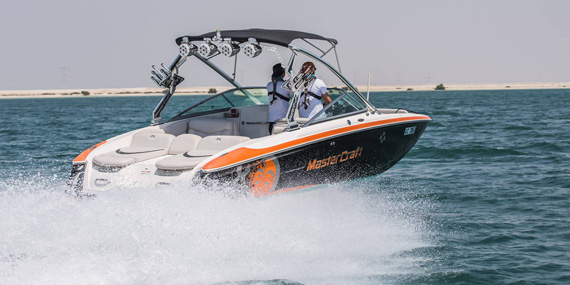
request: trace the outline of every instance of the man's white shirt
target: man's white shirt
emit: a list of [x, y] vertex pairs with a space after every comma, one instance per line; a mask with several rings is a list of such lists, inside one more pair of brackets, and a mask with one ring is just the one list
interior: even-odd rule
[[[302, 118], [310, 118], [317, 114], [317, 113], [323, 109], [323, 104], [321, 100], [312, 96], [308, 94], [304, 95], [303, 96], [303, 92], [300, 97], [299, 112], [299, 116]], [[322, 98], [322, 94], [328, 93], [327, 88], [324, 82], [320, 79], [317, 79], [309, 86], [308, 91], [314, 93]], [[304, 100], [306, 100], [305, 95], [309, 100], [309, 104], [306, 110], [303, 104]]]
[[[273, 101], [273, 95], [269, 95], [269, 110], [268, 121], [271, 122], [282, 119], [286, 117], [287, 109], [288, 111], [289, 102], [282, 99], [277, 96], [274, 97], [277, 98]], [[278, 81], [275, 91], [285, 97], [290, 98], [289, 91], [283, 88], [282, 89], [283, 81]], [[273, 83], [269, 82], [266, 87], [269, 94], [273, 93]], [[272, 100], [274, 104], [270, 104]]]

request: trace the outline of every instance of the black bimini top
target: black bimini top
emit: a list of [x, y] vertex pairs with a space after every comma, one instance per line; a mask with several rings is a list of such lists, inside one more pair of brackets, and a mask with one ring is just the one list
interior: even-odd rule
[[[326, 38], [319, 35], [299, 31], [281, 30], [255, 29], [247, 29], [245, 30], [232, 30], [220, 31], [222, 38], [231, 38], [232, 41], [242, 43], [247, 42], [249, 38], [254, 38], [258, 41], [256, 42], [273, 44], [286, 47], [293, 41], [297, 39], [314, 40], [324, 40], [334, 45], [338, 44], [337, 40], [330, 38]], [[195, 41], [202, 41], [206, 38], [211, 38], [215, 36], [217, 32], [212, 32], [194, 36], [185, 36], [177, 38], [176, 41], [177, 45], [181, 45], [183, 37], [187, 37], [190, 42]]]

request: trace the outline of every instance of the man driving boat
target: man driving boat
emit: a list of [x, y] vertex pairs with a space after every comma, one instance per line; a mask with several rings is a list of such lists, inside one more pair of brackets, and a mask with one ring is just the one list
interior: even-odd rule
[[[299, 109], [299, 117], [304, 118], [311, 118], [321, 110], [327, 105], [332, 102], [325, 84], [321, 79], [315, 78], [311, 85], [303, 91], [300, 98]], [[314, 73], [316, 69], [315, 65], [310, 61], [303, 64], [300, 72], [312, 73], [314, 74], [310, 76], [315, 76]]]

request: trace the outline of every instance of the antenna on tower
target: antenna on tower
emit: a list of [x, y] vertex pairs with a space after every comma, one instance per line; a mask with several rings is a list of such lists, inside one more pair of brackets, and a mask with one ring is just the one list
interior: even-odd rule
[[69, 70], [69, 67], [59, 67], [59, 68], [62, 72], [61, 86], [59, 87], [62, 89], [66, 89], [68, 88], [67, 75], [67, 70]]

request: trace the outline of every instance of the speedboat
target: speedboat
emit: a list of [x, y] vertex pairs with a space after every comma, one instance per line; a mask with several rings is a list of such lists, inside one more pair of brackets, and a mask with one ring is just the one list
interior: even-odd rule
[[[117, 187], [164, 187], [218, 182], [253, 196], [261, 196], [297, 190], [321, 184], [338, 182], [380, 174], [390, 168], [406, 155], [418, 140], [431, 120], [428, 116], [401, 109], [381, 109], [374, 106], [341, 74], [337, 51], [337, 40], [305, 32], [285, 30], [247, 29], [209, 32], [201, 35], [188, 35], [177, 38], [178, 53], [170, 66], [153, 66], [151, 79], [159, 86], [165, 88], [164, 95], [153, 112], [150, 126], [128, 132], [98, 143], [84, 151], [74, 159], [69, 184], [75, 194], [96, 195]], [[243, 87], [236, 79], [237, 56], [241, 54], [254, 59], [263, 52], [275, 53], [280, 60], [282, 50], [290, 54], [288, 61], [282, 62], [285, 69], [285, 87], [292, 92], [286, 117], [276, 122], [272, 135], [268, 129], [268, 92], [265, 87]], [[192, 106], [183, 106], [178, 114], [169, 119], [162, 119], [163, 110], [184, 78], [180, 72], [182, 65], [192, 59], [198, 64], [205, 64], [232, 85], [231, 89], [215, 94]], [[297, 69], [306, 59], [329, 71], [341, 82], [339, 87], [329, 87], [328, 92], [332, 102], [311, 118], [299, 118], [299, 98], [314, 78], [310, 72]], [[211, 60], [220, 55], [228, 56], [234, 74], [229, 73]], [[326, 55], [336, 60], [336, 66], [325, 60]]]

